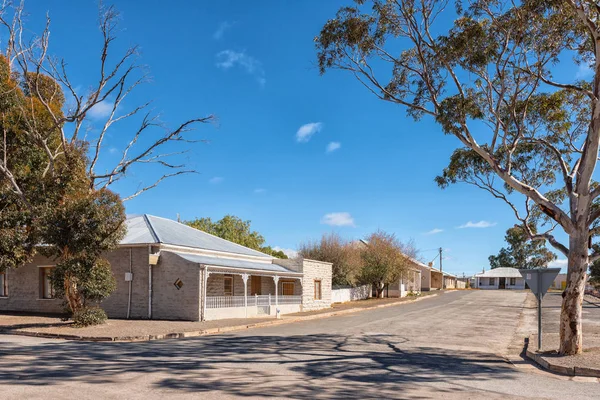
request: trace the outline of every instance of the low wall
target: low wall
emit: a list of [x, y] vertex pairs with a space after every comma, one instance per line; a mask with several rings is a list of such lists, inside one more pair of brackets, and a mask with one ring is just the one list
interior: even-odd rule
[[371, 285], [364, 285], [357, 287], [333, 288], [331, 294], [332, 292], [332, 303], [340, 303], [359, 300], [365, 299], [370, 297], [371, 291]]

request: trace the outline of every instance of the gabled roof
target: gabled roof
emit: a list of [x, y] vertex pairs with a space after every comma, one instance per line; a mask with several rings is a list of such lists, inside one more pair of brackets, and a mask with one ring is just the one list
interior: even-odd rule
[[226, 240], [196, 229], [184, 224], [168, 219], [146, 214], [128, 216], [126, 221], [127, 233], [125, 237], [120, 244], [124, 246], [130, 245], [151, 244], [166, 244], [204, 250], [221, 252], [258, 257], [263, 257], [269, 260], [274, 258], [266, 254]]
[[494, 268], [496, 269], [491, 269], [482, 273], [476, 274], [475, 277], [491, 277], [493, 278], [498, 277], [519, 278], [523, 278], [518, 269], [514, 268]]

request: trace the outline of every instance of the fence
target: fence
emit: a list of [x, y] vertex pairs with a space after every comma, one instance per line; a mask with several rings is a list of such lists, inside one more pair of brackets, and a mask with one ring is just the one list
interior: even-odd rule
[[371, 285], [364, 285], [357, 287], [340, 287], [332, 289], [332, 303], [340, 303], [359, 300], [369, 298], [371, 293]]
[[[245, 305], [244, 296], [211, 296], [206, 298], [206, 308], [211, 309], [238, 307], [244, 307]], [[252, 307], [257, 306], [262, 307], [275, 305], [275, 295], [249, 295], [247, 298], [247, 305]], [[278, 296], [278, 304], [285, 304], [287, 305], [302, 304], [302, 296], [288, 295], [286, 296]]]

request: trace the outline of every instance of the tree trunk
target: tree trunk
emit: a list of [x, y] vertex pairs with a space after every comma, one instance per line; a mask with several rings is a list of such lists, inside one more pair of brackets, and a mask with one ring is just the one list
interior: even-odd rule
[[573, 355], [582, 353], [583, 349], [582, 326], [582, 307], [589, 256], [588, 255], [588, 233], [586, 228], [584, 234], [578, 233], [570, 237], [569, 250], [567, 280], [567, 285], [565, 290], [562, 295], [563, 297], [561, 314], [560, 319], [560, 344], [559, 353], [562, 355]]

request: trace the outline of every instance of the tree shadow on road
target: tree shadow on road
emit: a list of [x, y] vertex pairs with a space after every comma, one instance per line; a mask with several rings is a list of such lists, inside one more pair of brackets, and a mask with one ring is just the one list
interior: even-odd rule
[[171, 390], [175, 393], [198, 393], [219, 392], [224, 395], [297, 398], [384, 397], [398, 397], [399, 391], [406, 395], [420, 385], [433, 386], [435, 393], [445, 392], [453, 397], [461, 392], [460, 380], [479, 381], [493, 379], [512, 379], [515, 372], [504, 360], [491, 354], [473, 353], [469, 354], [430, 347], [413, 347], [406, 344], [407, 340], [397, 335], [378, 334], [354, 336], [320, 334], [288, 336], [243, 336], [227, 335], [138, 343], [103, 343], [61, 342], [24, 346], [0, 342], [0, 384], [53, 385], [65, 380], [86, 383], [118, 383], [134, 374], [143, 374], [150, 378], [156, 388]]

